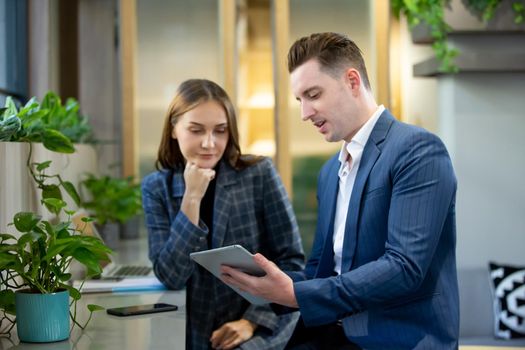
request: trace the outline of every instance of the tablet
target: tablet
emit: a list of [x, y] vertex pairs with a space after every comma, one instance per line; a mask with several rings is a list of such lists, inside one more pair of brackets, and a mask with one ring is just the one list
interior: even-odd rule
[[[190, 253], [190, 258], [202, 266], [216, 277], [220, 279], [221, 274], [220, 269], [220, 265], [227, 265], [238, 269], [249, 274], [256, 276], [264, 276], [265, 272], [253, 261], [253, 255], [240, 245], [233, 245], [199, 252]], [[235, 287], [229, 286], [233, 289], [240, 295], [255, 305], [260, 305], [269, 304], [268, 300], [253, 295], [242, 291]]]

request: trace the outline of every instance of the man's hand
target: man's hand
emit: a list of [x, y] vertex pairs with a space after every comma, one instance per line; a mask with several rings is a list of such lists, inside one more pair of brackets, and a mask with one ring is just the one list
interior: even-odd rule
[[292, 279], [282, 271], [272, 262], [268, 260], [262, 255], [258, 253], [254, 255], [254, 260], [267, 274], [262, 277], [257, 277], [249, 275], [231, 267], [223, 265], [221, 267], [221, 279], [228, 284], [237, 287], [241, 290], [268, 300], [272, 302], [291, 307], [298, 307], [294, 292]]
[[226, 350], [234, 348], [238, 346], [252, 337], [257, 325], [245, 319], [241, 319], [239, 320], [226, 323], [212, 333], [210, 340], [212, 348]]

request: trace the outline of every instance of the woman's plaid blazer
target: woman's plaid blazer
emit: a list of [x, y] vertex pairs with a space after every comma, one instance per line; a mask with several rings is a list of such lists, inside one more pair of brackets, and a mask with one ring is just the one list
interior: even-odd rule
[[[149, 256], [157, 276], [169, 289], [186, 289], [186, 308], [187, 316], [186, 349], [210, 349], [209, 339], [213, 331], [225, 323], [243, 318], [259, 325], [253, 337], [241, 345], [240, 349], [283, 349], [294, 329], [299, 313], [278, 316], [267, 306], [253, 306], [226, 285], [190, 259], [189, 253], [208, 249], [207, 236], [211, 230], [201, 221], [197, 227], [179, 210], [185, 188], [183, 169], [157, 171], [145, 177], [142, 183], [143, 204], [148, 232]], [[242, 170], [235, 170], [225, 161], [221, 161], [218, 166], [213, 212], [212, 243], [213, 248], [235, 244], [240, 244], [252, 253], [261, 252], [285, 271], [302, 270], [304, 258], [298, 227], [287, 195], [280, 179], [270, 159], [264, 158], [259, 162]]]

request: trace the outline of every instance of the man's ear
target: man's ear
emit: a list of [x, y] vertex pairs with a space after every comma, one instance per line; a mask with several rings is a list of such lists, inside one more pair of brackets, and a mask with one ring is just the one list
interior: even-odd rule
[[351, 89], [353, 91], [358, 91], [361, 84], [361, 78], [358, 70], [354, 68], [348, 68], [345, 74], [345, 79], [348, 85]]

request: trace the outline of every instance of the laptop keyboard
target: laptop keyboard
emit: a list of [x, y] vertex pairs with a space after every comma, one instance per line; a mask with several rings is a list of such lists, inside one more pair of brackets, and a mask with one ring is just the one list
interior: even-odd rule
[[124, 265], [126, 266], [121, 266], [111, 275], [118, 276], [145, 276], [147, 275], [152, 271], [152, 267], [144, 266], [140, 266]]

